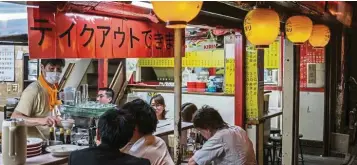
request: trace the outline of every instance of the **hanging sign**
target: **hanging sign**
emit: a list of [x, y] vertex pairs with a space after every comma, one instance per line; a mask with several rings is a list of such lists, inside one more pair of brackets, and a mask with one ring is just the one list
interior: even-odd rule
[[28, 29], [30, 57], [33, 58], [132, 58], [155, 57], [173, 57], [173, 50], [174, 34], [172, 29], [165, 28], [165, 25], [133, 20], [88, 15], [73, 13], [57, 13], [45, 11], [40, 8], [28, 8]]
[[[265, 48], [264, 51], [264, 68], [269, 69], [279, 69], [280, 67], [280, 50], [279, 52], [280, 44], [280, 39], [277, 39], [276, 41], [269, 45], [269, 48]], [[280, 38], [279, 36], [278, 38]]]
[[[216, 49], [218, 50], [209, 51], [187, 52], [185, 53], [185, 57], [182, 58], [182, 67], [194, 67], [215, 68], [223, 68], [225, 60], [224, 59], [224, 50], [222, 49]], [[141, 67], [174, 67], [174, 58], [140, 58], [138, 62], [138, 66]]]
[[246, 61], [245, 65], [246, 71], [246, 82], [245, 86], [246, 90], [246, 118], [249, 120], [258, 120], [259, 116], [259, 103], [258, 101], [259, 87], [258, 66], [258, 56], [257, 51], [253, 45], [249, 44], [248, 44], [246, 48]]
[[227, 94], [234, 94], [235, 90], [235, 59], [233, 58], [228, 58], [227, 60], [226, 58], [225, 77], [225, 85], [224, 92]]
[[15, 81], [15, 50], [13, 45], [0, 45], [0, 82], [2, 82], [7, 81], [5, 82]]
[[215, 50], [217, 46], [217, 42], [213, 39], [199, 39], [195, 40], [186, 40], [185, 43], [185, 52], [190, 52], [206, 50]]

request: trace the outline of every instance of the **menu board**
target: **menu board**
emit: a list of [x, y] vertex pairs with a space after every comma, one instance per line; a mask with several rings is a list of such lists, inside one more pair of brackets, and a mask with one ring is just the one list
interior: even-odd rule
[[10, 82], [15, 81], [15, 50], [13, 45], [0, 45], [0, 82], [5, 81]]
[[138, 65], [141, 67], [173, 67], [174, 65], [174, 58], [140, 58], [138, 62]]
[[225, 84], [224, 93], [229, 94], [234, 94], [235, 90], [235, 59], [233, 58], [230, 58], [226, 59], [225, 76]]
[[[182, 67], [194, 67], [215, 68], [223, 68], [224, 66], [224, 50], [222, 49], [216, 49], [218, 50], [207, 51], [187, 52], [185, 53], [185, 57], [182, 57]], [[141, 67], [174, 67], [174, 58], [140, 58], [137, 64]]]
[[245, 65], [246, 71], [246, 82], [245, 86], [246, 92], [246, 118], [249, 120], [258, 120], [259, 115], [258, 94], [259, 90], [258, 77], [258, 56], [257, 51], [252, 44], [247, 44], [246, 51], [246, 61]]
[[269, 69], [276, 69], [280, 68], [280, 50], [279, 52], [280, 44], [280, 36], [276, 41], [269, 45], [269, 48], [265, 48], [264, 51], [264, 68]]
[[311, 46], [307, 41], [305, 44], [301, 45], [300, 50], [300, 87], [304, 88], [307, 87], [307, 67], [307, 63], [324, 63], [325, 59], [325, 50], [323, 49], [316, 49]]

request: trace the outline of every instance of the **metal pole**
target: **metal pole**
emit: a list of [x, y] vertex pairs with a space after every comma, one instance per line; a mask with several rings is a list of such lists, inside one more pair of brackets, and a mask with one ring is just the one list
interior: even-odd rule
[[182, 79], [181, 70], [182, 64], [181, 66], [182, 54], [182, 29], [175, 29], [174, 34], [174, 85], [175, 83], [174, 90], [174, 122], [175, 120], [174, 135], [175, 140], [174, 143], [174, 160], [176, 165], [180, 165], [182, 156], [180, 141], [181, 137], [181, 98], [182, 100], [181, 83]]

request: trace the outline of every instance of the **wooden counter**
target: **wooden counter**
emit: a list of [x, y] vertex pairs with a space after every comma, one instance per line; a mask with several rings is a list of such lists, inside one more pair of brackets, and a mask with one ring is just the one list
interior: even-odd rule
[[[161, 127], [158, 123], [158, 126], [155, 133], [154, 134], [154, 135], [159, 137], [164, 136], [171, 134], [175, 133], [174, 132], [174, 121], [170, 121], [166, 122], [169, 125], [166, 125], [165, 124]], [[183, 122], [182, 121], [181, 129], [182, 131], [185, 130], [192, 128], [193, 128], [193, 123]]]
[[[29, 158], [26, 159], [26, 161], [25, 165], [62, 165], [67, 164], [68, 160], [68, 157], [54, 157], [49, 153], [50, 154], [46, 154]], [[2, 165], [2, 157], [0, 153], [0, 165]]]
[[259, 119], [260, 122], [264, 122], [266, 119], [270, 119], [277, 116], [282, 115], [282, 113], [283, 113], [281, 108], [277, 108], [279, 109], [269, 109], [268, 113], [264, 114], [263, 117]]
[[282, 109], [280, 108], [270, 108], [268, 113], [266, 113], [260, 118], [258, 119], [260, 120], [249, 120], [248, 119], [247, 124], [253, 125], [257, 125], [265, 122], [265, 120], [270, 119], [274, 117], [276, 117], [283, 114]]

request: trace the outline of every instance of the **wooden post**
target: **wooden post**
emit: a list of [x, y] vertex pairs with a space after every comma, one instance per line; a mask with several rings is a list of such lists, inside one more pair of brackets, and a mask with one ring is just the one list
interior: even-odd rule
[[174, 90], [174, 127], [174, 139], [175, 137], [174, 144], [174, 160], [176, 165], [180, 165], [181, 163], [182, 156], [180, 140], [181, 138], [181, 111], [182, 93], [181, 89], [182, 83], [181, 85], [182, 77], [181, 71], [182, 65], [182, 29], [174, 29], [174, 64], [174, 85], [175, 83]]
[[235, 125], [245, 128], [245, 75], [245, 67], [246, 45], [246, 41], [243, 37], [245, 36], [241, 35], [236, 35], [235, 46], [235, 92], [234, 97], [235, 95]]
[[107, 87], [108, 85], [108, 59], [98, 59], [98, 89], [101, 88]]

